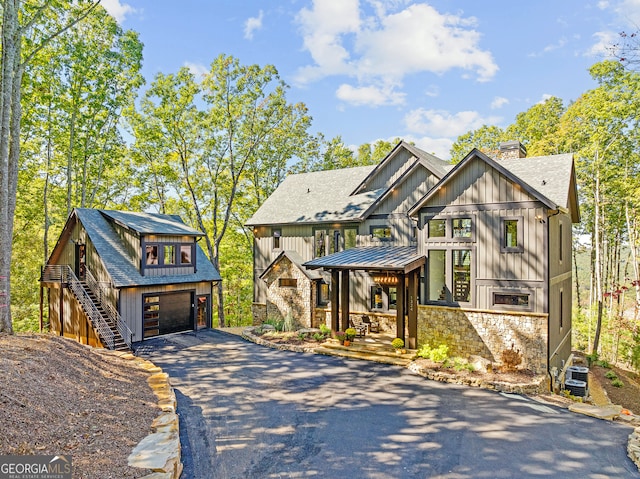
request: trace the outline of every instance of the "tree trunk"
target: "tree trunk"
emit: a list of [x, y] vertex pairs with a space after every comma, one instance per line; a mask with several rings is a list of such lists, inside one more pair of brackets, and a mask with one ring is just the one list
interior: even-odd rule
[[594, 236], [595, 260], [594, 264], [595, 282], [596, 290], [595, 295], [598, 307], [597, 314], [596, 327], [592, 351], [592, 355], [597, 354], [602, 324], [602, 314], [603, 310], [602, 297], [602, 275], [601, 252], [600, 209], [600, 186], [598, 173], [596, 171], [594, 199]]
[[[10, 152], [13, 133], [10, 129], [14, 123], [12, 119], [16, 101], [14, 84], [17, 80], [16, 75], [16, 66], [20, 60], [20, 44], [21, 40], [18, 20], [19, 0], [6, 0], [3, 5], [2, 42], [2, 75], [0, 87], [0, 255], [0, 332], [13, 333], [10, 306], [10, 281], [12, 248], [13, 214], [15, 207], [15, 196], [11, 202], [11, 191], [15, 191], [16, 186], [11, 183], [18, 173], [12, 171], [13, 164]], [[18, 104], [20, 100], [18, 87]]]

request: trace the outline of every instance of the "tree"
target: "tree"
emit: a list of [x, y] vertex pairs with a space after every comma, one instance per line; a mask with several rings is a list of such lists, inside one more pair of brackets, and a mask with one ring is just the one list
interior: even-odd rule
[[492, 156], [498, 151], [500, 143], [505, 141], [505, 133], [500, 127], [494, 126], [484, 125], [479, 128], [459, 136], [453, 144], [450, 150], [451, 158], [451, 162], [455, 164], [462, 160], [474, 147], [483, 152]]
[[535, 104], [525, 112], [519, 113], [516, 117], [515, 123], [506, 128], [503, 136], [507, 141], [512, 140], [519, 140], [527, 149], [527, 154], [531, 156], [540, 156], [560, 153], [557, 134], [561, 119], [565, 111], [562, 100], [556, 97], [551, 97], [543, 102]]
[[98, 5], [99, 0], [94, 2], [81, 0], [70, 2], [59, 0], [37, 1], [5, 0], [3, 4], [2, 33], [2, 50], [0, 76], [0, 250], [0, 332], [13, 332], [10, 309], [11, 291], [10, 285], [11, 271], [12, 243], [20, 150], [20, 133], [22, 116], [21, 103], [22, 80], [25, 68], [50, 41], [86, 17]]
[[[235, 58], [222, 55], [214, 60], [209, 71], [199, 83], [186, 67], [176, 74], [158, 75], [142, 101], [140, 111], [131, 113], [131, 122], [136, 139], [134, 149], [147, 174], [152, 170], [150, 163], [161, 162], [174, 173], [169, 179], [172, 188], [177, 194], [175, 204], [183, 215], [204, 233], [207, 252], [215, 267], [220, 270], [222, 243], [229, 229], [240, 230], [243, 216], [237, 209], [238, 204], [255, 204], [263, 199], [268, 188], [255, 179], [254, 170], [272, 171], [272, 178], [280, 179], [283, 174], [283, 162], [303, 151], [309, 142], [306, 133], [310, 120], [303, 105], [286, 103], [286, 87], [273, 66], [243, 65]], [[225, 326], [224, 285], [219, 282], [217, 293], [218, 318], [220, 326]], [[153, 136], [146, 134], [155, 129]]]

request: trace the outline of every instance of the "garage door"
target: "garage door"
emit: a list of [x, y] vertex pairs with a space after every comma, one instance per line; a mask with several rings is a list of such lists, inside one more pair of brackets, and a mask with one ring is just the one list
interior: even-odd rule
[[154, 295], [145, 295], [143, 300], [144, 302], [144, 315], [143, 319], [144, 333], [144, 338], [149, 338], [154, 336], [193, 329], [192, 300], [192, 292], [180, 292], [178, 293], [173, 293]]

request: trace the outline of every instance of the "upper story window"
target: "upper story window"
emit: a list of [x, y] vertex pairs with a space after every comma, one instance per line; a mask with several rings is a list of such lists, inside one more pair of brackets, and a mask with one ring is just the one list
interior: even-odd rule
[[272, 230], [273, 244], [273, 249], [280, 249], [281, 247], [281, 242], [282, 230], [280, 229], [274, 229]]
[[316, 228], [313, 230], [314, 250], [314, 257], [320, 257], [347, 249], [354, 248], [357, 244], [357, 237], [358, 231], [357, 227], [347, 227], [343, 228]]
[[524, 250], [523, 241], [523, 217], [506, 217], [501, 219], [501, 252], [521, 252]]
[[446, 219], [431, 219], [427, 221], [428, 231], [428, 238], [441, 238], [446, 237]]
[[193, 265], [195, 261], [194, 255], [195, 249], [195, 244], [191, 243], [151, 243], [145, 245], [145, 258], [144, 262], [146, 267], [175, 267], [189, 265]]
[[452, 233], [453, 238], [472, 238], [472, 218], [452, 218]]
[[436, 217], [425, 214], [422, 217], [422, 223], [426, 231], [425, 239], [428, 241], [456, 241], [469, 242], [474, 240], [475, 230], [474, 218], [471, 216], [464, 217], [452, 216], [444, 216]]
[[378, 239], [384, 241], [388, 241], [392, 239], [391, 232], [391, 228], [388, 226], [371, 226], [370, 231], [373, 238]]

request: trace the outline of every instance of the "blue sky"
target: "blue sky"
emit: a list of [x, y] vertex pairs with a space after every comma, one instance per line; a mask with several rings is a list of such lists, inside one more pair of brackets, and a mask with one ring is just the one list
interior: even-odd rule
[[306, 103], [313, 120], [313, 132], [322, 132], [327, 139], [340, 135], [347, 145], [355, 146], [380, 139], [403, 138], [447, 160], [451, 144], [461, 134], [485, 124], [506, 126], [513, 122], [517, 114], [550, 96], [558, 96], [567, 103], [595, 85], [588, 73], [589, 66], [607, 57], [607, 47], [617, 40], [619, 31], [633, 31], [640, 22], [640, 0], [541, 0], [529, 1], [499, 0], [440, 0], [427, 2], [395, 0], [101, 0], [103, 4], [125, 29], [137, 30], [145, 46], [143, 73], [149, 84], [157, 73], [173, 73], [186, 64], [197, 74], [207, 70], [211, 62], [221, 53], [236, 57], [244, 64], [273, 64], [289, 87], [288, 101]]

